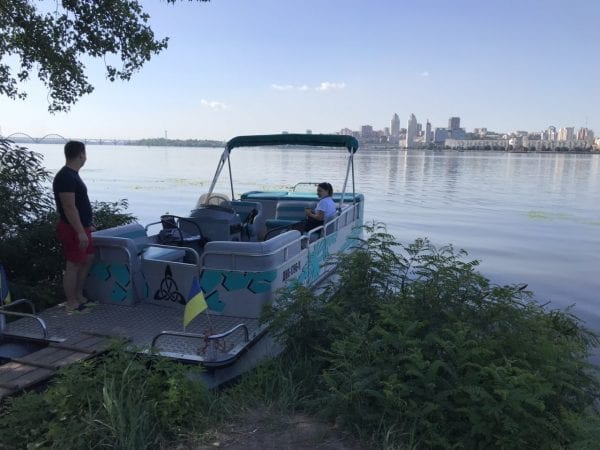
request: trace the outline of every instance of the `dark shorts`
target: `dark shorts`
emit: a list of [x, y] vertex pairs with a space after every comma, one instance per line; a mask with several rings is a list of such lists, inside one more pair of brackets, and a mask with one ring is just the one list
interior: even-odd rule
[[71, 225], [61, 220], [60, 220], [56, 227], [57, 238], [62, 245], [64, 254], [66, 260], [77, 263], [81, 263], [85, 262], [87, 255], [95, 253], [92, 241], [91, 231], [91, 227], [84, 227], [85, 231], [88, 237], [89, 242], [87, 247], [83, 249], [79, 248], [79, 241], [77, 237], [77, 233]]

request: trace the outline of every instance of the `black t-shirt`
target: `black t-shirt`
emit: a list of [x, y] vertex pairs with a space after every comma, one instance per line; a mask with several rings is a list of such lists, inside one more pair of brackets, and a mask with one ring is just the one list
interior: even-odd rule
[[59, 193], [75, 193], [75, 204], [78, 211], [82, 226], [87, 227], [91, 226], [92, 222], [92, 208], [87, 193], [87, 187], [81, 179], [78, 172], [66, 166], [64, 166], [56, 175], [53, 181], [53, 190], [58, 212], [62, 220], [69, 223], [66, 217], [59, 197]]

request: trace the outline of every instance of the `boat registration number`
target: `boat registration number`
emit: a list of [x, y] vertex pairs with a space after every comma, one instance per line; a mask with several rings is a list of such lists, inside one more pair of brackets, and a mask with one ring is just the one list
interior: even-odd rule
[[288, 279], [293, 275], [297, 273], [301, 269], [301, 265], [300, 261], [297, 261], [297, 262], [293, 264], [289, 267], [283, 270], [283, 280], [284, 282]]

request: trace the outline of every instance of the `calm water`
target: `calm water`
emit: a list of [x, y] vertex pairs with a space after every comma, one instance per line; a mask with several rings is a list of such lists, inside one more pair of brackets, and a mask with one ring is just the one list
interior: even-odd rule
[[[452, 244], [469, 252], [470, 257], [481, 260], [481, 271], [496, 283], [527, 283], [541, 302], [551, 301], [551, 306], [562, 307], [576, 303], [576, 313], [587, 321], [588, 326], [600, 331], [600, 155], [528, 154], [486, 152], [380, 151], [361, 149], [355, 157], [356, 190], [365, 193], [365, 217], [386, 223], [390, 232], [406, 244], [418, 237], [427, 237], [436, 245]], [[92, 200], [112, 201], [123, 198], [129, 199], [130, 210], [143, 224], [155, 221], [164, 212], [186, 215], [202, 193], [206, 193], [222, 149], [128, 147], [124, 146], [88, 146], [88, 162], [81, 173]], [[274, 189], [292, 186], [299, 181], [330, 181], [336, 189], [341, 190], [348, 154], [343, 150], [294, 149], [235, 149], [232, 154], [235, 194], [254, 189]], [[31, 144], [30, 148], [44, 154], [46, 167], [54, 172], [63, 165], [62, 146]], [[229, 193], [228, 177], [224, 169], [217, 191]]]

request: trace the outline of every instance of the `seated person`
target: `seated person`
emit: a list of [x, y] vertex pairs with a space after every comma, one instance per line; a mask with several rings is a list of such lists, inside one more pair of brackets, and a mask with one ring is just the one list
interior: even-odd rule
[[314, 210], [307, 208], [306, 213], [307, 218], [302, 222], [303, 226], [303, 231], [308, 231], [322, 225], [336, 215], [336, 205], [332, 198], [333, 192], [332, 184], [325, 182], [318, 184], [317, 190], [317, 194], [320, 199]]

